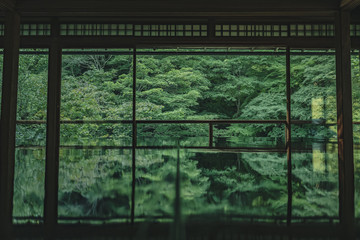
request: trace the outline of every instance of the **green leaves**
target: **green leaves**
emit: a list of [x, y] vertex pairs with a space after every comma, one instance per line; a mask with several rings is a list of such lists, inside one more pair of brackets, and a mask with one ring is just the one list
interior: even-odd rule
[[[170, 56], [137, 56], [136, 113], [137, 120], [236, 119], [269, 120], [285, 120], [286, 114], [285, 56]], [[239, 214], [285, 216], [287, 200], [286, 155], [270, 153], [226, 153], [196, 152], [188, 150], [181, 151], [180, 180], [184, 215]], [[132, 174], [131, 150], [77, 149], [81, 146], [131, 146], [132, 124], [61, 124], [61, 144], [69, 147], [60, 151], [60, 170], [59, 213], [63, 216], [100, 216], [105, 217], [130, 216]], [[132, 120], [133, 76], [132, 56], [112, 56], [106, 55], [88, 55], [64, 56], [63, 61], [61, 107], [61, 120]], [[328, 139], [336, 137], [336, 129], [316, 122], [336, 120], [334, 59], [326, 56], [293, 56], [292, 61], [291, 93], [292, 103], [292, 118], [300, 120], [314, 120], [314, 124], [293, 126], [292, 131], [293, 137], [311, 139]], [[136, 150], [136, 193], [135, 214], [139, 217], [171, 217], [174, 211], [175, 187], [177, 155], [175, 150]], [[313, 149], [314, 153], [294, 156], [294, 163], [297, 167], [294, 171], [294, 213], [299, 216], [318, 215], [333, 216], [336, 203], [336, 162], [330, 154], [336, 151], [331, 148], [325, 157]], [[21, 57], [19, 83], [18, 120], [46, 120], [47, 68], [46, 56], [29, 56]], [[18, 152], [15, 199], [16, 214], [37, 215], [42, 212], [39, 202], [43, 201], [43, 172], [44, 154], [35, 150]], [[284, 124], [214, 124], [214, 145], [230, 146], [283, 147]], [[209, 125], [203, 124], [137, 124], [138, 144], [168, 146], [177, 144], [203, 146], [208, 144]], [[45, 144], [45, 126], [38, 127], [20, 125], [17, 132], [17, 145]], [[26, 189], [21, 188], [29, 181], [37, 183]], [[355, 96], [360, 85], [356, 81], [353, 87]], [[353, 59], [353, 64], [358, 64], [358, 59]], [[359, 70], [353, 76], [359, 78]]]

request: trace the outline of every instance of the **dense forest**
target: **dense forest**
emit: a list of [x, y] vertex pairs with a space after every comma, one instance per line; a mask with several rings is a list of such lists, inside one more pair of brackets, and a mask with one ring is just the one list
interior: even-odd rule
[[[135, 215], [138, 220], [172, 218], [174, 214], [175, 182], [179, 162], [182, 215], [189, 219], [204, 216], [217, 216], [233, 218], [261, 215], [264, 219], [285, 218], [287, 206], [286, 152], [260, 152], [218, 151], [202, 149], [136, 149], [136, 178]], [[136, 120], [200, 120], [219, 119], [286, 120], [286, 71], [284, 54], [264, 55], [255, 54], [241, 55], [179, 55], [173, 54], [163, 55], [155, 54], [149, 55], [138, 55], [136, 61]], [[293, 218], [315, 217], [338, 217], [338, 179], [336, 133], [335, 55], [307, 55], [294, 53], [291, 58], [291, 118], [295, 120], [311, 120], [311, 124], [292, 124], [293, 150]], [[61, 136], [59, 190], [59, 217], [108, 217], [128, 222], [130, 215], [132, 174], [131, 149], [132, 125], [103, 123], [95, 124], [65, 124], [61, 125]], [[63, 62], [61, 94], [61, 120], [132, 120], [133, 61], [132, 55], [110, 54], [67, 54], [63, 54]], [[21, 124], [17, 126], [17, 140], [14, 200], [14, 216], [43, 216], [46, 124]], [[17, 120], [46, 120], [48, 58], [46, 54], [28, 54], [20, 56]], [[214, 129], [214, 146], [253, 147], [285, 149], [285, 124], [215, 124]], [[208, 146], [208, 124], [137, 124], [137, 146]], [[360, 120], [360, 83], [359, 56], [352, 56], [353, 78], [354, 120]], [[354, 127], [354, 141], [359, 144], [358, 128]], [[356, 215], [360, 217], [360, 199], [356, 203]], [[359, 170], [358, 153], [355, 153], [357, 174]], [[356, 177], [357, 190], [360, 185], [360, 179]]]

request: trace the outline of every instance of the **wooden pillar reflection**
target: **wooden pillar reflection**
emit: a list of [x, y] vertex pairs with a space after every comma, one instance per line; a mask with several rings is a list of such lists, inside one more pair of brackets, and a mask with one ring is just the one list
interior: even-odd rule
[[350, 32], [350, 13], [342, 11], [336, 14], [336, 78], [337, 114], [338, 157], [339, 171], [339, 213], [340, 221], [343, 231], [344, 239], [352, 239], [354, 236], [354, 174], [353, 151], [352, 117], [352, 101], [351, 78], [351, 66], [350, 51], [351, 47]]
[[12, 232], [13, 191], [15, 155], [16, 116], [17, 106], [17, 95], [18, 75], [20, 28], [20, 18], [18, 14], [13, 12], [5, 12], [5, 29], [4, 50], [3, 77], [1, 115], [0, 140], [0, 224], [0, 239], [10, 239]]

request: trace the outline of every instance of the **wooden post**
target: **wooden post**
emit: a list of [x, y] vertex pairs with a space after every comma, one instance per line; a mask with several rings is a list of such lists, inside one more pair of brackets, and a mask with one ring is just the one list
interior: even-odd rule
[[213, 124], [211, 123], [209, 123], [209, 147], [213, 147]]
[[288, 194], [287, 215], [287, 225], [291, 225], [292, 209], [292, 171], [291, 150], [291, 84], [290, 80], [291, 80], [290, 58], [290, 49], [291, 48], [287, 47], [286, 52], [286, 93], [287, 103], [286, 124], [286, 140], [287, 162], [287, 186]]
[[209, 20], [208, 18], [207, 31], [207, 37], [210, 39], [214, 39], [216, 36], [216, 30], [215, 32], [216, 25], [214, 19], [210, 18]]
[[20, 18], [18, 14], [14, 12], [5, 12], [5, 28], [4, 51], [3, 76], [1, 115], [0, 140], [0, 222], [0, 239], [11, 239], [12, 231], [13, 192], [15, 153], [16, 118], [17, 106], [17, 96], [18, 74], [20, 31]]
[[352, 101], [351, 78], [351, 66], [350, 51], [351, 47], [350, 32], [350, 12], [341, 11], [336, 14], [336, 69], [336, 81], [337, 113], [337, 125], [338, 147], [339, 181], [339, 213], [340, 221], [343, 231], [344, 239], [354, 239], [354, 174], [353, 151], [352, 115]]
[[58, 39], [59, 33], [59, 25], [55, 21], [51, 26], [51, 45], [49, 51], [48, 82], [47, 119], [46, 157], [45, 188], [44, 222], [46, 238], [50, 239], [56, 231], [58, 212], [57, 210], [58, 206], [58, 182], [59, 164], [60, 120], [61, 81], [61, 68], [62, 54]]
[[134, 48], [133, 51], [133, 96], [132, 117], [132, 186], [131, 207], [131, 221], [132, 225], [134, 223], [135, 213], [135, 197], [136, 177], [136, 157], [137, 137], [137, 132], [136, 111], [136, 48]]

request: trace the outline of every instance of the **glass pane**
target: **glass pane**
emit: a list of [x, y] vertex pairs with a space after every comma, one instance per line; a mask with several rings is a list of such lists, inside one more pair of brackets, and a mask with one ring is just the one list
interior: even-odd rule
[[98, 50], [88, 50], [84, 51], [78, 50], [64, 50], [62, 62], [61, 106], [61, 120], [131, 120], [132, 118], [132, 59], [132, 51], [123, 49], [125, 50], [102, 51]]
[[352, 83], [353, 111], [353, 121], [360, 121], [360, 51], [358, 50], [357, 50], [352, 53], [351, 58], [351, 65], [352, 67], [351, 71], [352, 79]]
[[242, 124], [234, 123], [232, 124], [220, 124], [214, 125], [214, 145], [218, 147], [229, 147], [270, 148], [274, 148], [285, 149], [285, 124]]
[[83, 124], [61, 124], [60, 129], [60, 146], [75, 146], [79, 147], [84, 146], [106, 146], [110, 147], [123, 146], [131, 146], [132, 140], [132, 124], [98, 124], [89, 124], [85, 123]]
[[293, 201], [293, 208], [292, 213], [294, 222], [299, 221], [322, 221], [327, 222], [338, 219], [339, 196], [338, 171], [338, 159], [337, 144], [335, 143], [323, 142], [312, 142], [307, 150], [302, 150], [292, 153], [292, 157], [293, 169], [292, 173]]
[[132, 159], [131, 154], [132, 132], [132, 125], [130, 121], [132, 117], [132, 49], [96, 50], [63, 50], [61, 106], [59, 190], [59, 202], [58, 209], [60, 222], [68, 222], [80, 220], [90, 223], [97, 223], [108, 220], [115, 221], [129, 221], [130, 213], [132, 177], [131, 173]]
[[264, 221], [273, 222], [286, 219], [287, 199], [286, 154], [262, 153], [227, 153], [192, 150], [179, 150], [179, 159], [177, 155], [178, 150], [137, 150], [137, 175], [135, 214], [138, 222], [147, 219], [160, 219], [164, 221], [171, 221], [175, 216], [176, 206], [175, 201], [176, 193], [177, 164], [179, 160], [180, 192], [181, 214], [185, 221], [207, 220], [216, 221], [223, 218], [227, 220]]
[[16, 146], [19, 147], [45, 147], [46, 145], [46, 125], [44, 124], [17, 124], [16, 129]]
[[354, 137], [353, 135], [354, 146], [353, 144], [354, 150], [354, 168], [355, 176], [354, 174], [355, 180], [355, 216], [358, 223], [360, 223], [360, 126], [359, 124], [355, 124], [354, 123], [353, 128]]
[[60, 151], [59, 168], [59, 204], [58, 202], [59, 221], [67, 223], [72, 221], [77, 222], [81, 219], [83, 222], [92, 223], [97, 223], [109, 220], [120, 222], [129, 221], [130, 215], [132, 174], [131, 173], [131, 150], [117, 149], [75, 149], [71, 148], [67, 149], [62, 148]]
[[[164, 120], [215, 119], [286, 119], [285, 70], [285, 58], [284, 54], [272, 55], [261, 55], [260, 50], [256, 55], [248, 52], [249, 55], [232, 53], [232, 55], [222, 54], [217, 50], [194, 50], [200, 55], [186, 55], [186, 50], [182, 50], [180, 55], [176, 50], [170, 49], [171, 54], [165, 55], [163, 50], [157, 50], [153, 55], [149, 55], [148, 50], [146, 55], [142, 55], [140, 49], [137, 59], [137, 119], [141, 120], [160, 119]], [[218, 54], [211, 55], [212, 51]]]
[[291, 102], [292, 106], [291, 115], [292, 120], [310, 120], [316, 123], [325, 121], [328, 122], [336, 123], [336, 79], [335, 56], [334, 54], [328, 55], [308, 55], [312, 52], [308, 51], [306, 55], [302, 55], [296, 52], [292, 52], [291, 59]]
[[[229, 123], [221, 124], [213, 123], [212, 126], [213, 135], [212, 144], [213, 147], [248, 147], [271, 148], [284, 148], [284, 138], [285, 128], [284, 124], [249, 124]], [[210, 129], [209, 123], [193, 123], [181, 124], [177, 123], [167, 124], [138, 124], [137, 126], [138, 146], [177, 146], [177, 141], [180, 146], [195, 147], [209, 147]]]
[[291, 110], [292, 118], [295, 122], [292, 126], [292, 159], [293, 169], [292, 176], [293, 198], [293, 203], [292, 213], [294, 222], [313, 221], [323, 221], [328, 222], [338, 218], [338, 207], [339, 203], [338, 196], [338, 159], [337, 148], [336, 79], [335, 56], [333, 53], [316, 54], [309, 50], [304, 52], [292, 51], [291, 60]]
[[[13, 219], [14, 223], [22, 223], [26, 222], [39, 223], [43, 221], [44, 192], [45, 170], [45, 159], [46, 153], [45, 149], [46, 141], [46, 124], [48, 75], [48, 55], [43, 48], [35, 50], [21, 50], [19, 60], [18, 96], [17, 105], [16, 149], [15, 152], [15, 165], [13, 211]], [[31, 121], [30, 123], [25, 121]]]
[[359, 224], [360, 217], [360, 146], [360, 124], [359, 126], [360, 120], [360, 60], [360, 51], [357, 50], [353, 52], [351, 59], [352, 69], [352, 90], [353, 112], [353, 120], [354, 124], [353, 124], [354, 158], [355, 180], [355, 216]]
[[137, 145], [140, 146], [161, 146], [159, 147], [170, 146], [177, 147], [179, 143], [180, 146], [197, 147], [201, 146], [204, 147], [209, 146], [209, 129], [208, 124], [181, 124], [176, 123], [172, 124], [137, 124], [137, 134], [138, 138]]
[[44, 192], [45, 172], [45, 158], [46, 154], [45, 147], [37, 147], [24, 146], [20, 147], [17, 147], [15, 151], [15, 165], [13, 211], [13, 223], [43, 223]]
[[142, 221], [148, 219], [158, 219], [162, 221], [172, 221], [174, 214], [175, 186], [176, 170], [177, 150], [156, 150], [140, 149], [136, 151], [136, 180], [135, 203], [135, 215], [136, 221]]
[[48, 54], [42, 50], [38, 50], [34, 51], [26, 50], [26, 53], [20, 54], [19, 61], [19, 70], [18, 87], [17, 110], [17, 120], [46, 120], [47, 104], [47, 93], [48, 65]]
[[[182, 159], [183, 166], [182, 187], [183, 213], [188, 220], [192, 220], [192, 217], [217, 220], [222, 217], [227, 220], [256, 221], [268, 221], [273, 222], [286, 219], [287, 198], [286, 173], [286, 154], [270, 153], [224, 153], [218, 152], [213, 153], [197, 151], [187, 155], [187, 158]], [[197, 181], [201, 181], [204, 186], [202, 191], [193, 188], [201, 186]], [[197, 196], [192, 199], [187, 198], [190, 194]], [[192, 166], [197, 166], [194, 170], [190, 171]], [[197, 171], [199, 176], [194, 175]]]

